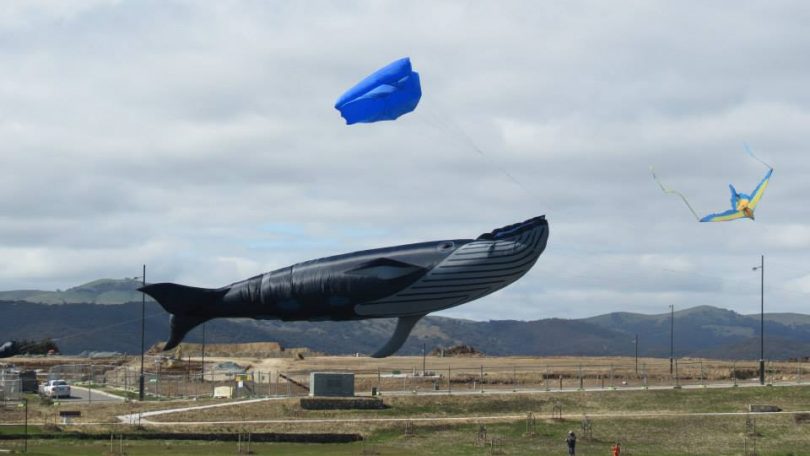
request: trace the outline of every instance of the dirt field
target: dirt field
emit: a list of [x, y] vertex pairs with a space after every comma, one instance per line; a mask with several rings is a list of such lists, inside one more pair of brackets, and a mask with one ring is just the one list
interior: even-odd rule
[[[637, 365], [634, 358], [622, 357], [444, 357], [429, 356], [425, 358], [415, 356], [378, 359], [344, 356], [257, 359], [213, 358], [212, 362], [233, 361], [250, 367], [253, 372], [262, 372], [267, 382], [286, 382], [276, 378], [279, 373], [307, 385], [310, 371], [341, 371], [354, 373], [356, 380], [355, 391], [369, 391], [374, 387], [382, 391], [426, 390], [431, 389], [533, 389], [578, 388], [704, 384], [719, 382], [735, 382], [744, 383], [758, 381], [758, 365], [755, 361], [740, 362], [698, 359], [680, 359], [676, 361], [671, 375], [669, 359], [639, 358]], [[810, 380], [810, 372], [807, 367], [796, 363], [768, 363], [766, 380], [770, 383], [789, 381]]]
[[[311, 371], [346, 371], [356, 373], [356, 392], [367, 395], [376, 386], [388, 408], [381, 410], [305, 411], [296, 397], [275, 397], [258, 402], [152, 416], [144, 427], [119, 422], [117, 415], [231, 402], [206, 398], [114, 403], [57, 403], [29, 396], [29, 422], [34, 432], [68, 434], [59, 441], [35, 439], [29, 442], [33, 454], [110, 454], [108, 443], [72, 440], [69, 432], [136, 434], [140, 432], [209, 432], [360, 433], [365, 439], [363, 443], [311, 445], [299, 444], [256, 444], [254, 454], [361, 454], [404, 455], [413, 453], [460, 455], [499, 454], [555, 454], [565, 450], [560, 444], [568, 429], [581, 434], [578, 454], [608, 454], [613, 440], [625, 443], [625, 455], [738, 455], [755, 446], [759, 455], [810, 455], [810, 397], [810, 386], [746, 387], [757, 383], [756, 363], [693, 359], [678, 359], [676, 380], [669, 372], [669, 359], [640, 358], [638, 375], [633, 357], [426, 357], [423, 371], [423, 357], [368, 358], [307, 356], [290, 358], [257, 358], [206, 357], [206, 366], [231, 360], [268, 382], [263, 390], [256, 385], [255, 395], [305, 394], [305, 389], [292, 389], [280, 374], [306, 383]], [[124, 438], [126, 454], [233, 454], [237, 449], [233, 443], [147, 442]], [[200, 368], [200, 359], [186, 357], [185, 363], [156, 357], [147, 358], [147, 371], [156, 369], [200, 390], [228, 381], [200, 383], [191, 372]], [[798, 363], [771, 363], [768, 370], [769, 383], [810, 382], [810, 374]], [[20, 367], [46, 369], [56, 365], [87, 366], [88, 359], [55, 357], [9, 360]], [[8, 403], [0, 411], [0, 433], [17, 433], [24, 417], [20, 404]], [[749, 404], [774, 404], [788, 413], [771, 415], [745, 414]], [[93, 366], [125, 364], [137, 374], [140, 358], [92, 360]], [[62, 425], [58, 411], [68, 409], [82, 412], [72, 425]], [[0, 441], [0, 448], [20, 450], [21, 440]], [[170, 391], [170, 381], [160, 377], [160, 392]], [[591, 424], [590, 437], [583, 427], [586, 420]], [[712, 384], [724, 384], [724, 388], [711, 388]], [[638, 387], [645, 381], [652, 389]], [[744, 387], [732, 387], [734, 380]]]
[[[273, 396], [295, 396], [307, 394], [310, 373], [320, 371], [352, 372], [355, 376], [355, 391], [359, 394], [370, 394], [373, 389], [383, 392], [463, 390], [474, 391], [499, 389], [506, 390], [533, 390], [647, 387], [725, 383], [749, 384], [758, 382], [758, 363], [754, 361], [729, 361], [684, 358], [676, 360], [671, 374], [669, 359], [648, 358], [614, 357], [501, 357], [469, 356], [447, 357], [396, 356], [383, 359], [345, 356], [239, 357], [205, 356], [205, 383], [201, 383], [202, 359], [190, 351], [147, 356], [145, 364], [147, 379], [147, 394], [164, 399], [181, 399], [211, 397], [215, 386], [234, 385], [237, 380], [246, 380], [246, 389], [239, 392], [240, 397]], [[18, 358], [8, 360], [23, 368], [40, 368], [46, 374], [48, 369], [60, 366], [62, 377], [69, 381], [102, 384], [132, 392], [137, 385], [140, 369], [140, 357], [97, 359], [58, 357]], [[810, 381], [809, 363], [772, 362], [767, 364], [767, 383]], [[231, 371], [217, 371], [217, 366], [224, 362], [233, 363], [247, 370], [247, 379]], [[236, 349], [240, 352], [260, 350], [267, 344], [241, 344], [230, 348], [220, 347], [220, 352]]]

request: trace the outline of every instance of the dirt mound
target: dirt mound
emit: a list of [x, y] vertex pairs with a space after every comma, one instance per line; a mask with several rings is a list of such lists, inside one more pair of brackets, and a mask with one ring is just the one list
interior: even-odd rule
[[446, 357], [459, 356], [483, 356], [483, 353], [478, 350], [474, 347], [465, 344], [461, 344], [446, 348], [435, 348], [429, 353], [433, 356], [442, 356]]
[[[300, 354], [308, 356], [317, 354], [306, 348], [284, 348], [277, 342], [253, 342], [249, 343], [219, 344], [205, 344], [205, 355], [212, 357], [261, 358], [287, 358], [294, 357]], [[175, 350], [175, 355], [180, 354], [180, 356], [200, 356], [202, 352], [202, 344], [190, 343], [181, 343]], [[149, 349], [148, 353], [153, 354], [160, 354], [165, 343], [161, 342], [156, 344]]]

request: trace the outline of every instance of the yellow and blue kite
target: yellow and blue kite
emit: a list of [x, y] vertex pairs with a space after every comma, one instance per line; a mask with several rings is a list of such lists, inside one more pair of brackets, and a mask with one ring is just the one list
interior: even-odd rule
[[762, 197], [773, 171], [772, 167], [754, 155], [750, 149], [746, 144], [745, 149], [751, 157], [768, 167], [768, 171], [750, 195], [737, 192], [733, 185], [729, 185], [731, 193], [731, 209], [724, 212], [710, 214], [701, 218], [695, 211], [685, 196], [679, 192], [664, 186], [656, 176], [652, 167], [651, 168], [652, 175], [654, 179], [665, 193], [676, 194], [681, 198], [699, 222], [715, 222], [728, 221], [743, 218], [749, 218], [754, 220], [754, 211]]
[[731, 195], [731, 209], [721, 213], [716, 213], [708, 215], [700, 219], [700, 222], [714, 222], [727, 221], [742, 218], [749, 218], [754, 220], [754, 210], [759, 202], [767, 186], [774, 169], [769, 169], [767, 173], [754, 190], [751, 195], [737, 192], [733, 185], [729, 184]]

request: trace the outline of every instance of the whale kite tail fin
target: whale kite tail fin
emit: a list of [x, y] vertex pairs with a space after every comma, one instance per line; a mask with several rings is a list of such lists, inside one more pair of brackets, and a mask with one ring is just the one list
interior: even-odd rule
[[204, 316], [202, 310], [205, 309], [210, 312], [211, 307], [220, 301], [229, 289], [210, 289], [187, 286], [170, 283], [158, 283], [148, 285], [138, 289], [156, 300], [165, 310], [171, 314], [170, 325], [170, 336], [163, 350], [169, 350], [176, 347], [190, 330], [213, 317]]

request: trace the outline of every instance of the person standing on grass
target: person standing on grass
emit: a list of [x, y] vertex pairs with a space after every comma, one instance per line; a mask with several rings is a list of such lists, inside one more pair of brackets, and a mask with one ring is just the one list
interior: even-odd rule
[[571, 430], [568, 434], [566, 438], [567, 448], [568, 446], [568, 455], [571, 456], [575, 456], [576, 437], [573, 431]]
[[612, 456], [620, 456], [621, 448], [620, 449], [620, 444], [618, 441], [613, 445], [612, 450]]

